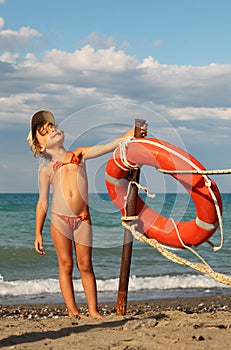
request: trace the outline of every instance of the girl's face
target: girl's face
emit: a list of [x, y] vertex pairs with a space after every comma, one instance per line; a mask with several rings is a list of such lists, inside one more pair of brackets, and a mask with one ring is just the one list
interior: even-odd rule
[[50, 147], [58, 142], [63, 142], [64, 138], [63, 136], [63, 132], [60, 130], [54, 125], [48, 122], [46, 122], [46, 123], [42, 125], [37, 127], [36, 133], [36, 137], [40, 146], [45, 147], [46, 149]]

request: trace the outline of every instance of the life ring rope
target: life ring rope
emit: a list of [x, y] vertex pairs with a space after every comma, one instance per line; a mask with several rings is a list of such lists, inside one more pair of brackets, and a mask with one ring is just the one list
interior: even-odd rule
[[[148, 192], [148, 188], [140, 185], [140, 184], [134, 181], [130, 181], [128, 185], [127, 194], [124, 199], [125, 199], [124, 207], [124, 211], [125, 215], [121, 217], [122, 224], [124, 223], [122, 222], [132, 221], [136, 221], [138, 218], [138, 216], [127, 216], [126, 212], [127, 204], [127, 199], [129, 195], [131, 188], [131, 184], [135, 185], [140, 189], [144, 190], [147, 194], [150, 197], [154, 198], [155, 196], [155, 194], [151, 194]], [[183, 247], [184, 248], [190, 251], [202, 261], [205, 266], [206, 264], [209, 268], [210, 267], [202, 257], [191, 247], [187, 245], [183, 242], [182, 237], [181, 237], [177, 226], [174, 219], [172, 218], [170, 218], [174, 226], [179, 240]], [[217, 248], [217, 247], [213, 246], [215, 245], [209, 241], [208, 242], [212, 247], [215, 252]], [[172, 248], [168, 247], [169, 250], [180, 250], [183, 248]], [[160, 246], [163, 246], [161, 243]], [[221, 248], [219, 247], [218, 247], [219, 249]]]
[[167, 174], [192, 174], [209, 175], [216, 175], [231, 174], [231, 169], [226, 169], [208, 170], [174, 170], [158, 169], [158, 171]]
[[[120, 143], [118, 147], [114, 150], [113, 155], [114, 162], [115, 162], [118, 167], [125, 171], [128, 171], [128, 169], [138, 169], [139, 167], [139, 165], [135, 165], [128, 162], [126, 155], [126, 149], [130, 141], [131, 142], [136, 139], [132, 138], [134, 137], [128, 137]], [[124, 166], [120, 166], [122, 165], [117, 162], [115, 155], [118, 148], [119, 148], [120, 153], [120, 157], [121, 161], [122, 162]]]
[[179, 239], [181, 243], [184, 248], [190, 251], [195, 255], [202, 261], [204, 265], [209, 266], [207, 267], [211, 268], [208, 263], [204, 260], [198, 252], [197, 252], [191, 247], [187, 245], [185, 245], [181, 237], [177, 226], [174, 220], [172, 219], [171, 219], [175, 228], [178, 238]]
[[135, 181], [129, 181], [128, 185], [127, 194], [124, 198], [125, 199], [124, 206], [124, 216], [121, 217], [121, 220], [124, 221], [130, 221], [135, 220], [139, 217], [137, 216], [127, 216], [127, 201], [129, 194], [131, 190], [131, 186], [134, 185], [136, 185], [138, 189], [140, 189], [146, 192], [147, 196], [151, 198], [155, 198], [156, 195], [152, 193], [150, 193], [147, 187], [141, 185]]
[[[140, 167], [138, 165], [130, 164], [126, 156], [126, 149], [129, 143], [134, 143], [150, 144], [162, 149], [166, 150], [167, 152], [171, 153], [180, 158], [190, 165], [198, 173], [202, 171], [200, 168], [189, 159], [183, 155], [165, 145], [163, 145], [154, 141], [145, 139], [141, 139], [127, 138], [126, 140], [122, 141], [118, 147], [115, 150], [113, 154], [113, 158], [118, 167], [119, 167], [123, 170], [127, 171], [130, 169], [136, 169]], [[217, 213], [220, 230], [220, 235], [221, 237], [219, 246], [215, 246], [209, 242], [209, 243], [213, 248], [214, 253], [219, 250], [223, 247], [224, 241], [224, 233], [221, 213], [220, 208], [218, 204], [217, 199], [211, 187], [211, 181], [206, 174], [201, 174], [205, 181], [205, 185], [206, 185], [210, 193], [214, 203], [215, 208]], [[115, 154], [119, 148], [120, 154], [120, 159], [123, 165], [122, 166], [117, 162]], [[126, 208], [126, 200], [130, 191], [130, 186], [128, 186], [127, 195], [125, 198], [124, 208]], [[136, 183], [137, 188], [142, 188], [143, 186]], [[148, 193], [148, 188], [146, 192]]]
[[[136, 224], [130, 225], [123, 221], [122, 223], [125, 228], [130, 231], [134, 238], [139, 241], [146, 243], [153, 247], [163, 256], [169, 260], [173, 262], [178, 264], [187, 266], [196, 270], [200, 272], [208, 275], [218, 282], [231, 286], [231, 277], [225, 275], [217, 272], [212, 269], [209, 265], [199, 254], [194, 251], [198, 257], [203, 263], [197, 263], [191, 262], [186, 259], [181, 257], [170, 251], [170, 249], [165, 247], [153, 238], [149, 238], [144, 235], [136, 230]], [[193, 248], [187, 247], [188, 248], [192, 249]]]
[[220, 230], [220, 234], [221, 238], [220, 245], [218, 246], [214, 246], [213, 248], [214, 252], [218, 251], [219, 250], [223, 247], [224, 241], [224, 232], [222, 218], [221, 211], [219, 206], [215, 195], [211, 188], [211, 186], [208, 186], [209, 191], [213, 199], [217, 214], [219, 223]]

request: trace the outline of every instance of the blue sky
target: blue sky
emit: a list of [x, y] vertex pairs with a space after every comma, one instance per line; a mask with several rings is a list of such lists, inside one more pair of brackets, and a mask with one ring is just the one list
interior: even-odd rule
[[[34, 160], [25, 140], [29, 127], [29, 121], [32, 114], [41, 108], [53, 111], [59, 123], [66, 133], [66, 146], [97, 143], [117, 136], [133, 124], [134, 118], [141, 117], [148, 120], [150, 137], [157, 137], [184, 148], [201, 162], [207, 169], [230, 168], [231, 94], [231, 52], [230, 42], [231, 24], [230, 20], [231, 4], [230, 0], [141, 0], [110, 0], [70, 0], [64, 1], [0, 0], [0, 144], [1, 148], [0, 181], [0, 192], [38, 192], [37, 182], [38, 162]], [[103, 190], [103, 170], [108, 156], [89, 164], [90, 190]], [[157, 173], [153, 186], [155, 191], [174, 191], [174, 184], [165, 182]], [[222, 192], [231, 192], [230, 175], [214, 177]]]

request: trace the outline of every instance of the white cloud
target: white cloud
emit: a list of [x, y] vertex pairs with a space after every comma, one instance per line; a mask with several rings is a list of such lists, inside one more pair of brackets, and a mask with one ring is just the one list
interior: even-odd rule
[[28, 41], [32, 38], [37, 38], [41, 36], [41, 35], [38, 31], [28, 27], [22, 26], [18, 31], [14, 31], [9, 29], [3, 30], [2, 28], [4, 27], [5, 23], [4, 19], [0, 16], [0, 44], [1, 50], [6, 50], [10, 51], [14, 50], [18, 48], [23, 48], [27, 45]]
[[5, 22], [3, 18], [1, 16], [0, 19], [0, 31], [4, 25]]
[[203, 107], [199, 108], [193, 107], [187, 107], [183, 108], [180, 108], [168, 109], [169, 116], [171, 116], [171, 119], [176, 119], [181, 121], [185, 121], [207, 119], [213, 119], [217, 120], [221, 119], [226, 120], [231, 120], [231, 108], [209, 108]]
[[15, 53], [13, 54], [9, 52], [4, 52], [0, 57], [0, 62], [5, 62], [9, 64], [13, 63], [17, 63], [18, 57], [19, 59], [19, 54]]
[[[18, 120], [24, 122], [33, 111], [44, 107], [61, 111], [61, 115], [68, 115], [79, 109], [93, 105], [117, 100], [144, 106], [152, 109], [171, 122], [184, 123], [189, 131], [191, 121], [210, 120], [228, 122], [231, 118], [230, 98], [231, 92], [230, 82], [231, 78], [231, 65], [212, 64], [199, 67], [162, 64], [150, 56], [140, 61], [134, 56], [127, 55], [124, 50], [117, 50], [113, 47], [97, 50], [88, 44], [80, 49], [73, 52], [68, 52], [55, 49], [44, 51], [40, 57], [28, 52], [24, 59], [5, 51], [0, 58], [0, 70], [2, 79], [0, 88], [1, 104], [0, 120], [10, 120], [16, 105], [18, 110]], [[178, 128], [180, 133], [186, 134], [181, 124]], [[190, 130], [194, 130], [195, 126]]]
[[122, 71], [128, 69], [134, 68], [137, 63], [137, 61], [134, 57], [126, 55], [124, 51], [120, 50], [116, 51], [114, 47], [111, 47], [107, 49], [102, 49], [96, 50], [88, 45], [72, 53], [69, 53], [58, 50], [54, 50], [48, 51], [44, 54], [44, 61], [48, 61], [54, 59], [56, 65], [62, 68], [65, 61], [66, 62], [66, 66], [64, 70], [74, 69], [86, 71], [111, 71], [109, 72]]
[[89, 45], [97, 49], [103, 49], [113, 47], [115, 47], [116, 43], [114, 38], [113, 36], [99, 35], [95, 32], [92, 32], [89, 36], [83, 39], [80, 43], [84, 46]]
[[162, 65], [152, 57], [148, 57], [143, 60], [137, 68], [138, 68], [141, 73], [142, 78], [139, 82], [145, 87], [146, 97], [151, 100], [152, 97], [160, 103], [174, 107], [193, 106], [198, 108], [202, 107], [221, 108], [230, 108], [230, 99], [231, 87], [230, 83], [231, 75], [231, 65], [225, 65], [213, 64], [206, 66], [197, 67], [191, 66], [167, 65]]
[[120, 43], [119, 44], [113, 36], [101, 35], [97, 34], [96, 32], [92, 32], [89, 36], [81, 40], [80, 43], [81, 46], [88, 46], [88, 45], [94, 48], [95, 49], [106, 49], [118, 47], [122, 50], [128, 50], [130, 47], [130, 43], [126, 40], [124, 40]]
[[[230, 102], [231, 88], [230, 84], [231, 76], [231, 65], [212, 64], [199, 67], [161, 64], [153, 57], [147, 57], [140, 61], [134, 56], [129, 55], [123, 50], [118, 50], [114, 47], [97, 49], [87, 44], [78, 50], [70, 52], [55, 49], [44, 51], [39, 57], [29, 51], [23, 58], [17, 53], [11, 53], [5, 49], [0, 57], [0, 72], [1, 76], [0, 93], [0, 122], [1, 128], [8, 127], [14, 129], [21, 123], [25, 132], [25, 139], [29, 124], [29, 118], [36, 110], [45, 108], [53, 111], [58, 118], [58, 122], [69, 115], [76, 112], [73, 124], [67, 125], [67, 140], [82, 131], [84, 123], [90, 128], [105, 123], [129, 122], [141, 117], [147, 119], [152, 136], [165, 140], [180, 147], [186, 145], [191, 154], [200, 154], [201, 161], [211, 168], [227, 167], [230, 145], [230, 131], [231, 109]], [[103, 136], [102, 128], [97, 135]], [[90, 110], [89, 106], [97, 106]]]

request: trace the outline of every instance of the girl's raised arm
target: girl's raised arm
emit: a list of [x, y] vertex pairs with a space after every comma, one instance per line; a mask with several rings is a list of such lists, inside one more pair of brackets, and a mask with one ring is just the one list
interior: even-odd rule
[[[96, 158], [105, 154], [111, 152], [125, 139], [134, 135], [134, 128], [132, 128], [126, 133], [118, 138], [115, 139], [105, 144], [101, 144], [94, 146], [88, 147], [78, 148], [74, 151], [77, 153], [81, 152], [84, 159]], [[143, 135], [145, 136], [147, 131], [145, 126], [142, 130]]]

